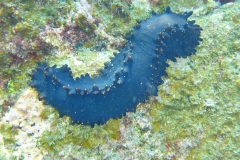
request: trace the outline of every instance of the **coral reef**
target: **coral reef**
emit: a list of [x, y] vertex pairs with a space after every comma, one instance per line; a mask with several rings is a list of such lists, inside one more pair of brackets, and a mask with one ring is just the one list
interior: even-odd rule
[[30, 89], [23, 92], [17, 101], [9, 112], [5, 114], [0, 123], [0, 127], [4, 145], [7, 149], [11, 150], [11, 154], [9, 156], [10, 160], [14, 157], [29, 159], [42, 159], [42, 155], [40, 150], [36, 147], [38, 139], [42, 134], [44, 130], [48, 130], [50, 127], [50, 123], [41, 119], [40, 114], [43, 109], [44, 111], [44, 106], [36, 98], [36, 91]]
[[[112, 1], [87, 1], [81, 0], [74, 2], [50, 0], [46, 2], [40, 1], [13, 1], [5, 0], [0, 6], [1, 35], [0, 56], [0, 109], [1, 113], [0, 136], [0, 159], [117, 159], [239, 159], [239, 96], [240, 84], [239, 80], [240, 54], [239, 1], [222, 5], [212, 0], [193, 0], [176, 2], [172, 0], [159, 2], [154, 0]], [[50, 47], [43, 47], [44, 54], [41, 50], [36, 53], [41, 61], [45, 61], [51, 66], [55, 65], [59, 67], [66, 63], [72, 69], [74, 77], [91, 72], [93, 77], [98, 74], [97, 70], [103, 67], [104, 62], [109, 61], [109, 56], [124, 44], [123, 35], [127, 35], [135, 24], [149, 16], [152, 11], [160, 13], [169, 5], [174, 12], [181, 13], [192, 10], [194, 11], [190, 19], [195, 21], [204, 29], [201, 33], [202, 42], [197, 48], [196, 54], [185, 59], [180, 58], [175, 62], [168, 61], [169, 66], [167, 69], [168, 77], [163, 77], [164, 83], [157, 88], [159, 96], [151, 97], [150, 100], [138, 106], [135, 113], [128, 113], [121, 119], [109, 121], [110, 126], [105, 125], [94, 128], [80, 125], [72, 125], [68, 117], [59, 118], [58, 112], [50, 106], [43, 105], [37, 98], [37, 92], [27, 87], [29, 78], [27, 73], [35, 67], [37, 60], [27, 58], [25, 63], [19, 61], [18, 65], [13, 64], [9, 67], [12, 52], [10, 48], [18, 42], [10, 43], [9, 39], [16, 35], [12, 31], [16, 24], [28, 20], [32, 27], [37, 26], [40, 39]], [[71, 45], [70, 42], [77, 43], [78, 38], [74, 35], [68, 40], [69, 33], [59, 32], [59, 28], [65, 30], [64, 24], [75, 25], [70, 16], [79, 14], [84, 15], [90, 24], [94, 23], [96, 27], [95, 31], [96, 37], [90, 38], [90, 48], [84, 48], [85, 41], [81, 39], [78, 45]], [[112, 15], [111, 8], [112, 3], [120, 4], [118, 8], [114, 13], [122, 10], [130, 15], [126, 21], [121, 16], [116, 14]], [[73, 34], [76, 30], [69, 27], [66, 31]], [[19, 54], [23, 55], [29, 51], [20, 50]], [[80, 66], [85, 66], [87, 71], [79, 70]], [[21, 41], [29, 41], [27, 34]], [[20, 99], [17, 104], [15, 95], [19, 95]], [[59, 46], [53, 44], [60, 41]], [[75, 4], [79, 4], [77, 10]], [[113, 24], [110, 28], [107, 24]], [[53, 30], [49, 33], [49, 27]], [[96, 3], [99, 7], [97, 11]], [[104, 16], [104, 12], [109, 15]]]
[[195, 48], [201, 39], [199, 37], [201, 28], [192, 21], [186, 21], [193, 12], [187, 12], [182, 15], [176, 14], [171, 11], [168, 6], [165, 13], [157, 15], [154, 15], [147, 20], [140, 23], [133, 32], [126, 46], [117, 54], [112, 58], [110, 63], [106, 64], [105, 68], [101, 70], [101, 74], [94, 78], [90, 78], [88, 74], [84, 77], [81, 77], [74, 80], [71, 74], [70, 68], [66, 65], [60, 68], [52, 67], [43, 64], [39, 64], [36, 70], [31, 73], [32, 79], [31, 87], [36, 88], [39, 93], [39, 99], [44, 101], [45, 104], [51, 105], [57, 109], [62, 117], [64, 115], [70, 116], [74, 123], [90, 124], [92, 127], [96, 124], [103, 124], [111, 118], [118, 118], [125, 115], [127, 111], [135, 111], [136, 105], [145, 101], [151, 95], [157, 95], [157, 87], [161, 82], [161, 76], [166, 75], [165, 70], [167, 59], [175, 60], [175, 57], [185, 57], [195, 52]]
[[159, 86], [158, 96], [159, 104], [154, 104], [151, 108], [150, 114], [151, 122], [154, 131], [165, 133], [166, 140], [172, 143], [187, 137], [199, 137], [200, 142], [197, 148], [192, 149], [188, 157], [190, 159], [204, 159], [208, 158], [213, 159], [235, 159], [239, 153], [238, 147], [239, 139], [237, 134], [239, 131], [238, 125], [239, 113], [239, 45], [239, 29], [237, 17], [239, 14], [239, 3], [234, 5], [225, 6], [208, 15], [194, 19], [200, 24], [204, 31], [201, 37], [204, 42], [197, 47], [197, 54], [186, 59], [178, 59], [176, 63], [169, 62], [170, 67], [166, 69], [169, 77], [164, 80], [164, 85]]

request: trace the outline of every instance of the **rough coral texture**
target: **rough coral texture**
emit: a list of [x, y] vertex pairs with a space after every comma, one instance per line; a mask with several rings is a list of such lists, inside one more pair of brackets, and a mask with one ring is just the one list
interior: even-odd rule
[[[239, 96], [240, 81], [239, 73], [240, 63], [239, 57], [240, 47], [239, 36], [240, 31], [239, 24], [239, 10], [240, 6], [239, 1], [226, 4], [220, 7], [211, 0], [205, 1], [204, 5], [186, 6], [185, 2], [179, 3], [172, 1], [170, 6], [173, 11], [185, 12], [193, 9], [195, 17], [190, 18], [196, 20], [199, 25], [203, 28], [201, 35], [203, 42], [197, 49], [196, 55], [190, 57], [186, 59], [178, 59], [177, 62], [169, 62], [170, 67], [167, 71], [169, 75], [168, 78], [164, 78], [164, 83], [159, 88], [159, 96], [155, 97], [151, 97], [150, 101], [138, 106], [136, 113], [129, 113], [123, 118], [116, 121], [110, 120], [110, 126], [93, 128], [80, 125], [72, 125], [67, 117], [60, 118], [55, 110], [49, 106], [43, 106], [43, 110], [39, 114], [43, 122], [51, 124], [49, 129], [45, 130], [45, 126], [38, 128], [43, 134], [38, 137], [30, 136], [31, 137], [23, 136], [28, 142], [28, 138], [32, 138], [36, 143], [36, 147], [32, 147], [33, 150], [41, 150], [40, 154], [46, 159], [238, 159], [239, 155]], [[0, 152], [0, 159], [28, 159], [28, 155], [34, 157], [34, 152], [25, 153], [25, 148], [20, 146], [26, 144], [16, 143], [15, 137], [21, 129], [16, 126], [11, 124], [11, 119], [7, 122], [3, 122], [1, 117], [0, 140], [1, 149]], [[11, 86], [8, 91], [16, 94], [16, 85], [19, 85], [17, 81], [26, 81], [26, 79], [18, 78], [10, 82]], [[25, 94], [25, 104], [29, 104], [35, 108], [42, 104], [36, 98], [29, 96], [33, 100], [37, 102], [35, 107], [28, 99]], [[7, 112], [10, 101], [0, 105], [1, 113], [3, 109]], [[31, 112], [27, 112], [21, 116], [31, 117]], [[5, 93], [5, 88], [3, 93], [1, 89], [0, 102]], [[87, 57], [81, 59], [80, 63], [84, 64]], [[153, 4], [158, 2], [151, 0], [149, 4]], [[7, 81], [3, 76], [4, 87]], [[113, 26], [109, 27], [114, 31], [114, 22], [112, 22]], [[0, 54], [0, 60], [4, 60], [2, 54]], [[119, 44], [116, 39], [112, 39], [108, 38]], [[149, 3], [146, 1], [141, 0], [141, 3]], [[33, 126], [22, 124], [30, 128]], [[124, 7], [124, 12], [129, 7]], [[21, 154], [13, 155], [12, 152]], [[107, 59], [99, 59], [101, 62]], [[21, 73], [25, 71], [20, 68]], [[137, 8], [130, 8], [132, 11]], [[101, 8], [107, 10], [105, 6]], [[194, 0], [191, 2], [200, 2]], [[90, 72], [94, 71], [93, 67]], [[104, 24], [100, 27], [104, 28]], [[154, 6], [155, 9], [159, 8]]]
[[[19, 98], [16, 103], [9, 112], [5, 114], [5, 115], [1, 120], [0, 124], [1, 132], [3, 135], [3, 143], [7, 148], [12, 150], [11, 154], [7, 153], [10, 160], [14, 157], [19, 157], [19, 158], [23, 157], [26, 159], [42, 159], [43, 157], [40, 150], [36, 147], [38, 138], [43, 132], [45, 130], [49, 129], [50, 123], [44, 120], [39, 116], [44, 107], [41, 102], [40, 102], [35, 98], [37, 93], [34, 90], [30, 89], [23, 92]], [[11, 147], [7, 145], [10, 141]], [[15, 135], [12, 134], [16, 131]]]
[[[192, 149], [187, 158], [192, 159], [196, 158], [203, 159], [207, 158], [216, 159], [220, 159], [224, 158], [231, 159], [235, 159], [238, 154], [238, 149], [239, 138], [237, 134], [239, 131], [238, 125], [239, 113], [239, 72], [239, 29], [237, 17], [239, 14], [239, 2], [238, 4], [225, 6], [203, 17], [196, 18], [197, 23], [200, 24], [204, 31], [201, 37], [204, 42], [197, 47], [198, 51], [196, 55], [186, 59], [178, 59], [177, 63], [169, 62], [170, 66], [167, 70], [169, 77], [164, 80], [164, 85], [159, 86], [159, 103], [152, 106], [151, 110], [152, 126], [155, 131], [165, 133], [165, 138], [170, 142], [175, 142], [184, 138], [196, 138], [200, 140], [197, 148]], [[170, 148], [174, 148], [172, 145]]]

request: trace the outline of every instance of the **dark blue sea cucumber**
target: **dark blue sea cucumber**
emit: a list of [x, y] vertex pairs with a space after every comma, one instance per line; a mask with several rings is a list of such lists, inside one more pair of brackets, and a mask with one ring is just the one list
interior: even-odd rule
[[150, 18], [140, 23], [134, 30], [126, 46], [122, 49], [120, 49], [120, 53], [115, 55], [115, 57], [111, 59], [111, 63], [105, 65], [105, 68], [101, 70], [101, 74], [97, 77], [92, 79], [89, 75], [83, 76], [74, 80], [71, 74], [70, 68], [66, 65], [60, 68], [53, 67], [49, 67], [45, 64], [39, 63], [37, 69], [31, 73], [32, 79], [31, 87], [38, 89], [40, 100], [44, 99], [45, 104], [50, 104], [58, 110], [61, 116], [65, 115], [70, 116], [73, 122], [87, 124], [93, 126], [96, 124], [103, 124], [111, 118], [116, 118], [126, 114], [127, 111], [135, 111], [137, 104], [146, 101], [150, 95], [157, 95], [157, 86], [162, 83], [161, 76], [166, 75], [165, 69], [167, 66], [166, 60], [169, 59], [175, 62], [175, 57], [185, 57], [195, 52], [195, 48], [201, 39], [199, 38], [201, 29], [194, 21], [187, 21], [187, 17], [191, 16], [192, 12], [187, 12], [182, 15], [173, 13], [168, 6], [164, 14], [154, 15]]

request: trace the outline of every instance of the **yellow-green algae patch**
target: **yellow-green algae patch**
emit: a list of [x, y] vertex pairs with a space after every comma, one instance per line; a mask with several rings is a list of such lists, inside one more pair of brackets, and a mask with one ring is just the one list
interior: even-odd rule
[[9, 101], [10, 98], [15, 99], [20, 94], [22, 89], [26, 88], [30, 79], [28, 75], [32, 69], [36, 67], [36, 61], [41, 61], [43, 57], [50, 53], [50, 51], [52, 48], [45, 43], [39, 38], [39, 34], [43, 27], [48, 22], [52, 22], [57, 19], [62, 19], [66, 18], [66, 14], [72, 7], [72, 3], [68, 2], [48, 1], [44, 2], [40, 1], [23, 1], [19, 0], [13, 1], [10, 0], [0, 1], [0, 26], [1, 30], [0, 37], [0, 76], [1, 74], [0, 81], [4, 83], [4, 85], [0, 85], [0, 104], [3, 104], [4, 101]]
[[96, 147], [99, 145], [107, 143], [108, 139], [110, 139], [117, 140], [120, 136], [118, 129], [120, 124], [120, 120], [118, 120], [110, 119], [107, 123], [102, 126], [97, 125], [96, 124], [94, 128], [91, 128], [90, 126], [79, 124], [72, 125], [72, 124], [71, 120], [67, 117], [65, 116], [61, 118], [57, 117], [59, 116], [53, 116], [55, 117], [52, 123], [51, 129], [49, 131], [45, 131], [39, 141], [39, 143], [45, 150], [46, 151], [51, 153], [55, 153], [55, 154], [64, 149], [64, 147], [71, 145], [75, 146], [79, 146], [79, 150], [80, 150], [81, 146], [88, 148]]
[[110, 35], [115, 36], [121, 36], [125, 35], [131, 31], [132, 31], [133, 27], [142, 20], [150, 16], [150, 15], [153, 10], [158, 13], [159, 13], [163, 12], [168, 5], [169, 4], [169, 0], [163, 1], [159, 1], [137, 0], [130, 1], [126, 0], [122, 1], [116, 0], [106, 0], [104, 1], [96, 1], [92, 3], [92, 4], [94, 8], [93, 15], [100, 18], [103, 25], [105, 29]]
[[79, 77], [88, 73], [89, 74], [93, 77], [98, 75], [99, 73], [98, 74], [99, 69], [104, 68], [104, 63], [110, 61], [110, 57], [113, 57], [114, 54], [112, 53], [116, 53], [119, 51], [111, 49], [101, 52], [93, 51], [87, 49], [83, 51], [76, 51], [75, 55], [69, 55], [65, 54], [58, 57], [53, 57], [48, 59], [48, 64], [49, 62], [50, 66], [56, 65], [57, 67], [61, 67], [66, 64], [70, 67], [72, 72], [72, 76], [75, 78]]
[[[17, 144], [15, 137], [18, 133], [17, 127], [16, 129], [12, 124], [11, 124], [4, 122], [0, 122], [0, 134], [1, 134], [0, 138], [2, 138], [3, 144], [2, 144], [7, 150], [12, 151], [14, 150]], [[1, 154], [0, 156], [1, 158]]]
[[177, 12], [190, 11], [194, 11], [193, 15], [198, 15], [196, 16], [203, 15], [204, 15], [212, 11], [212, 9], [220, 6], [220, 2], [217, 2], [213, 0], [180, 0], [176, 1], [172, 0], [169, 5], [173, 11]]
[[150, 113], [151, 123], [154, 131], [164, 133], [166, 141], [170, 142], [189, 137], [194, 137], [201, 140], [199, 145], [189, 153], [188, 159], [218, 159], [227, 158], [232, 159], [236, 158], [239, 153], [239, 130], [240, 132], [239, 123], [240, 90], [239, 81], [240, 77], [239, 73], [240, 63], [240, 42], [239, 38], [240, 28], [238, 21], [236, 19], [239, 15], [240, 3], [236, 1], [235, 5], [231, 4], [225, 5], [208, 15], [198, 18], [194, 18], [199, 25], [203, 28], [201, 35], [203, 41], [197, 48], [197, 54], [183, 60], [178, 58], [176, 63], [168, 62], [171, 66], [167, 68], [168, 77], [164, 77], [164, 84], [159, 86], [158, 96], [159, 102], [152, 105]]

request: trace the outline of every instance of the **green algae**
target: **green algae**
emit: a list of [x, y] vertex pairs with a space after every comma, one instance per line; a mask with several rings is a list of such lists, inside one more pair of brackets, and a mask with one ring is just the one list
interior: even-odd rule
[[120, 137], [120, 135], [118, 131], [119, 130], [120, 122], [119, 120], [110, 119], [103, 127], [103, 131], [104, 130], [107, 132], [108, 136], [115, 140], [119, 139]]
[[[90, 23], [88, 22], [86, 17], [82, 14], [78, 14], [78, 15], [74, 20], [77, 26], [75, 27], [79, 27], [79, 29], [83, 31], [85, 33], [89, 35], [94, 36], [94, 31], [95, 33], [96, 27], [94, 23]], [[91, 35], [92, 33], [93, 35]]]
[[[165, 141], [169, 142], [190, 137], [201, 140], [200, 144], [189, 153], [188, 159], [197, 158], [203, 159], [210, 155], [213, 158], [222, 158], [226, 156], [230, 158], [236, 156], [238, 141], [233, 141], [237, 134], [236, 123], [239, 119], [237, 108], [239, 100], [237, 96], [239, 92], [239, 76], [237, 70], [239, 67], [236, 51], [239, 51], [239, 42], [235, 35], [238, 35], [239, 29], [236, 24], [232, 23], [231, 17], [233, 17], [233, 22], [237, 22], [236, 18], [236, 7], [235, 12], [230, 8], [227, 14], [223, 16], [225, 19], [220, 26], [218, 21], [213, 23], [220, 28], [211, 28], [207, 22], [211, 17], [205, 17], [197, 21], [204, 29], [202, 36], [204, 42], [198, 47], [198, 51], [196, 55], [184, 60], [178, 58], [179, 65], [175, 66], [174, 62], [169, 62], [170, 66], [167, 70], [170, 78], [165, 78], [165, 83], [159, 87], [160, 104], [152, 104], [149, 118], [152, 119], [152, 124], [153, 130], [157, 133], [164, 133]], [[53, 135], [60, 132], [64, 134], [65, 139], [57, 137], [51, 137], [50, 141], [52, 145], [50, 150], [55, 151], [54, 147], [59, 147], [57, 150], [76, 140], [75, 145], [81, 145], [87, 148], [91, 148], [100, 144], [106, 143], [106, 140], [100, 138], [112, 136], [111, 135], [106, 136], [106, 132], [101, 132], [103, 128], [99, 127], [91, 129], [85, 126], [76, 125], [77, 130], [72, 131], [73, 135], [65, 134], [67, 130], [62, 131], [56, 130], [52, 132], [46, 132], [41, 139], [43, 145], [48, 142], [48, 136]], [[231, 33], [226, 32], [228, 39], [221, 32], [227, 28], [231, 29]], [[55, 128], [72, 128], [70, 121], [67, 125]], [[120, 30], [108, 30], [114, 34], [121, 34]], [[116, 131], [112, 137], [116, 139], [119, 137]], [[56, 123], [58, 126], [65, 122], [61, 121]], [[74, 137], [81, 137], [81, 140], [72, 138]], [[47, 150], [48, 146], [41, 145]], [[117, 124], [114, 130], [117, 131]], [[219, 44], [228, 44], [223, 46]], [[235, 150], [233, 154], [230, 153]]]
[[27, 22], [20, 22], [16, 24], [14, 28], [14, 32], [18, 32], [19, 34], [25, 38], [33, 38], [37, 36], [38, 36], [39, 33], [38, 28], [34, 28]]
[[201, 141], [197, 148], [193, 149], [188, 156], [189, 159], [205, 159], [211, 157], [210, 159], [220, 159], [228, 157], [230, 159], [236, 157], [239, 152], [239, 138], [237, 133], [239, 132], [239, 104], [240, 99], [239, 96], [240, 92], [239, 83], [239, 46], [240, 42], [238, 38], [240, 32], [240, 28], [234, 19], [239, 13], [239, 3], [227, 6], [223, 6], [218, 10], [206, 16], [199, 18], [195, 18], [196, 22], [203, 28], [201, 35], [203, 41], [197, 48], [197, 54], [185, 59], [178, 59], [176, 63], [169, 62], [170, 66], [166, 70], [169, 76], [164, 78], [164, 84], [159, 86], [158, 94], [160, 103], [152, 105], [150, 113], [152, 121], [152, 127], [155, 132], [164, 132], [167, 141], [174, 141], [178, 139], [182, 139], [188, 137], [193, 137], [200, 138]]
[[196, 16], [203, 15], [207, 14], [213, 10], [211, 9], [218, 7], [216, 6], [220, 6], [218, 5], [220, 4], [213, 0], [184, 0], [181, 0], [177, 1], [171, 1], [169, 5], [174, 12], [192, 11], [194, 11], [193, 15]]
[[[4, 27], [5, 30], [10, 31], [15, 30], [15, 32], [19, 32], [24, 36], [22, 37], [30, 38], [34, 35], [38, 35], [38, 30], [37, 28], [42, 26], [46, 24], [49, 20], [51, 21], [55, 21], [58, 19], [62, 19], [71, 8], [72, 7], [73, 7], [71, 3], [67, 3], [55, 1], [53, 0], [44, 2], [42, 1], [35, 2], [31, 1], [22, 1], [20, 0], [13, 3], [10, 1], [5, 1], [5, 3], [0, 3], [3, 7], [0, 11], [0, 15], [3, 19], [4, 23], [0, 24]], [[14, 32], [10, 32], [10, 34], [15, 34]]]
[[9, 94], [13, 94], [16, 90], [15, 87], [13, 79], [12, 81], [11, 79], [8, 83], [8, 92]]
[[98, 75], [99, 73], [98, 71], [102, 68], [104, 68], [104, 63], [110, 61], [110, 57], [113, 57], [114, 53], [119, 52], [116, 50], [111, 49], [109, 50], [105, 50], [101, 52], [94, 51], [88, 50], [90, 49], [86, 49], [83, 51], [76, 51], [74, 56], [70, 55], [65, 55], [57, 57], [53, 57], [48, 59], [48, 64], [49, 62], [50, 66], [56, 65], [57, 67], [61, 67], [66, 64], [70, 67], [72, 72], [72, 76], [75, 78], [79, 77], [82, 75], [90, 74], [91, 77], [94, 77]]
[[[78, 124], [73, 125], [71, 121], [68, 117], [64, 116], [63, 118], [58, 118], [58, 116], [54, 116], [54, 120], [52, 120], [52, 125], [51, 130], [48, 130], [43, 133], [42, 136], [39, 141], [39, 145], [47, 151], [50, 151], [49, 154], [53, 154], [52, 153], [56, 154], [66, 146], [71, 145], [78, 146], [82, 146], [86, 148], [88, 148], [97, 147], [98, 145], [107, 143], [108, 138], [117, 140], [120, 136], [118, 130], [120, 123], [120, 121], [111, 119], [105, 124], [102, 126], [95, 125], [95, 126], [96, 127], [92, 128], [90, 126]], [[57, 111], [52, 112], [53, 113]]]
[[[92, 4], [93, 10], [90, 14], [94, 17], [96, 21], [96, 25], [87, 21], [86, 15], [80, 13], [72, 20], [80, 30], [84, 31], [88, 35], [94, 35], [94, 37], [83, 43], [79, 43], [80, 47], [73, 50], [72, 49], [70, 53], [66, 51], [69, 49], [65, 47], [67, 44], [63, 43], [59, 37], [57, 39], [55, 34], [51, 35], [51, 34], [47, 37], [46, 41], [58, 49], [62, 53], [58, 56], [50, 56], [47, 61], [51, 66], [56, 65], [60, 67], [66, 63], [71, 69], [73, 73], [74, 78], [78, 77], [83, 74], [89, 73], [93, 77], [99, 74], [97, 70], [104, 67], [103, 62], [109, 61], [108, 57], [112, 57], [114, 52], [121, 47], [126, 41], [121, 37], [124, 37], [131, 32], [134, 26], [142, 20], [150, 16], [153, 9], [158, 13], [164, 11], [166, 6], [168, 5], [168, 1], [164, 2], [157, 2], [153, 4], [146, 1], [145, 4], [150, 6], [148, 10], [143, 9], [142, 6], [137, 3], [131, 3], [128, 1], [91, 1], [87, 3]], [[102, 47], [101, 51], [98, 50]]]
[[44, 108], [40, 113], [39, 115], [41, 118], [46, 120], [47, 119], [51, 116], [53, 116], [53, 115], [58, 117], [60, 116], [56, 113], [58, 113], [55, 109], [50, 106], [48, 106], [44, 107]]
[[129, 5], [127, 2], [123, 1], [124, 2], [114, 1], [115, 2], [108, 1], [104, 1], [102, 2], [98, 2], [94, 3], [94, 9], [95, 7], [93, 14], [103, 20], [103, 23], [106, 28], [106, 30], [109, 34], [110, 33], [115, 36], [119, 35], [126, 32], [127, 27], [124, 27], [124, 26], [128, 20], [127, 19], [129, 16], [129, 12], [128, 14], [129, 9]]
[[150, 17], [152, 11], [159, 13], [163, 12], [168, 5], [170, 1], [160, 1], [162, 2], [157, 1], [152, 3], [150, 3], [147, 1], [132, 1], [134, 2], [126, 1], [122, 1], [114, 0], [112, 1], [106, 0], [102, 1], [96, 1], [92, 3], [94, 8], [93, 16], [94, 15], [102, 20], [102, 23], [105, 27], [107, 32], [113, 36], [124, 36], [132, 31], [132, 28], [137, 25], [140, 21], [149, 17]]
[[[170, 66], [167, 70], [170, 78], [165, 78], [165, 83], [159, 87], [160, 104], [153, 104], [150, 113], [152, 121], [152, 126], [155, 133], [164, 133], [167, 141], [172, 141], [189, 137], [203, 136], [198, 147], [192, 149], [189, 155], [188, 159], [206, 159], [209, 155], [212, 159], [217, 158], [221, 159], [225, 156], [232, 158], [236, 157], [239, 152], [238, 147], [239, 141], [239, 137], [236, 136], [239, 130], [236, 124], [239, 120], [238, 111], [236, 102], [240, 102], [238, 97], [240, 85], [239, 74], [235, 71], [239, 66], [239, 41], [236, 37], [239, 33], [237, 7], [231, 9], [231, 6], [223, 6], [221, 12], [227, 12], [222, 15], [222, 21], [221, 26], [218, 21], [214, 21], [212, 29], [207, 16], [202, 20], [197, 18], [197, 23], [204, 27], [204, 31], [202, 35], [204, 42], [198, 48], [197, 55], [185, 60], [178, 60], [183, 66], [179, 68], [169, 61]], [[39, 142], [39, 146], [54, 153], [64, 150], [67, 145], [82, 146], [88, 150], [99, 145], [107, 143], [107, 138], [117, 140], [120, 136], [117, 131], [119, 127], [119, 120], [111, 120], [104, 126], [97, 126], [92, 129], [82, 125], [72, 125], [70, 120], [66, 117], [60, 119], [58, 114], [52, 114], [52, 111], [46, 109], [40, 116], [44, 119], [52, 118], [52, 130], [44, 132]], [[113, 35], [121, 36], [129, 33], [132, 27], [125, 28], [125, 25], [130, 26], [134, 26], [141, 20], [149, 16], [151, 11], [146, 11], [133, 5], [123, 5], [121, 1], [111, 6], [107, 4], [99, 6], [100, 11], [94, 11], [95, 16], [101, 12], [102, 22], [107, 26], [106, 31]], [[51, 9], [42, 9], [42, 13], [37, 13], [29, 12], [30, 19], [34, 19], [34, 24], [43, 24], [48, 21], [55, 20], [58, 15]], [[26, 86], [27, 74], [22, 74], [26, 76], [19, 75], [15, 79], [9, 81], [11, 94], [21, 89], [23, 81]], [[172, 1], [170, 5], [173, 9], [181, 12], [194, 6], [197, 7], [196, 1], [183, 2], [179, 3]], [[77, 52], [77, 60], [82, 61], [86, 61], [88, 65], [98, 54], [96, 51], [85, 51], [82, 53]], [[212, 1], [208, 1], [204, 8], [193, 15], [202, 15], [210, 12], [213, 6]], [[151, 6], [152, 9], [159, 13], [162, 12], [167, 4], [157, 3], [161, 6]], [[29, 22], [21, 22], [17, 16], [8, 20], [12, 27], [16, 27], [17, 21], [24, 24]], [[10, 6], [5, 15], [14, 15], [22, 14], [22, 12], [14, 12]], [[16, 71], [7, 69], [4, 75], [11, 77], [16, 75]], [[22, 73], [26, 68], [34, 68], [35, 62], [29, 67], [27, 63], [25, 68], [19, 68], [17, 72]], [[94, 46], [94, 40], [83, 44], [87, 48]], [[65, 24], [64, 20], [60, 19], [56, 21], [58, 27]], [[83, 70], [76, 74], [83, 74], [93, 71], [88, 69]], [[60, 66], [64, 62], [57, 59], [55, 62]], [[30, 38], [28, 34], [19, 30], [18, 32]], [[46, 18], [37, 19], [42, 15], [46, 12]], [[109, 13], [114, 14], [113, 18], [107, 17]], [[65, 54], [61, 60], [68, 58]], [[25, 28], [30, 31], [35, 28]], [[225, 36], [220, 32], [226, 31]], [[126, 15], [127, 21], [122, 17]], [[12, 28], [4, 28], [10, 31]], [[109, 22], [112, 18], [115, 21]], [[74, 66], [74, 61], [70, 63]], [[25, 0], [31, 6], [32, 4]], [[47, 52], [50, 52], [50, 48]]]
[[16, 142], [17, 144], [15, 137], [18, 133], [17, 129], [13, 127], [13, 125], [9, 123], [1, 122], [0, 125], [0, 133], [1, 133], [4, 145], [8, 150], [13, 151], [16, 146]]
[[[11, 84], [7, 87], [8, 92], [4, 92], [5, 89], [2, 89], [1, 96], [4, 99], [8, 99], [10, 97], [16, 96], [20, 93], [21, 89], [28, 87], [28, 81], [30, 78], [27, 74], [36, 66], [36, 62], [41, 60], [42, 53], [46, 53], [46, 48], [48, 48], [48, 55], [51, 47], [47, 47], [43, 42], [39, 42], [39, 34], [40, 30], [49, 20], [54, 22], [54, 18], [59, 18], [63, 17], [67, 14], [64, 14], [60, 17], [61, 13], [64, 13], [70, 9], [69, 3], [62, 3], [55, 1], [50, 1], [44, 2], [40, 1], [36, 2], [30, 1], [15, 1], [7, 0], [0, 3], [0, 27], [2, 31], [0, 34], [0, 42], [1, 46], [0, 61], [1, 70], [0, 73], [3, 79], [6, 83]], [[33, 55], [28, 54], [33, 52]]]

